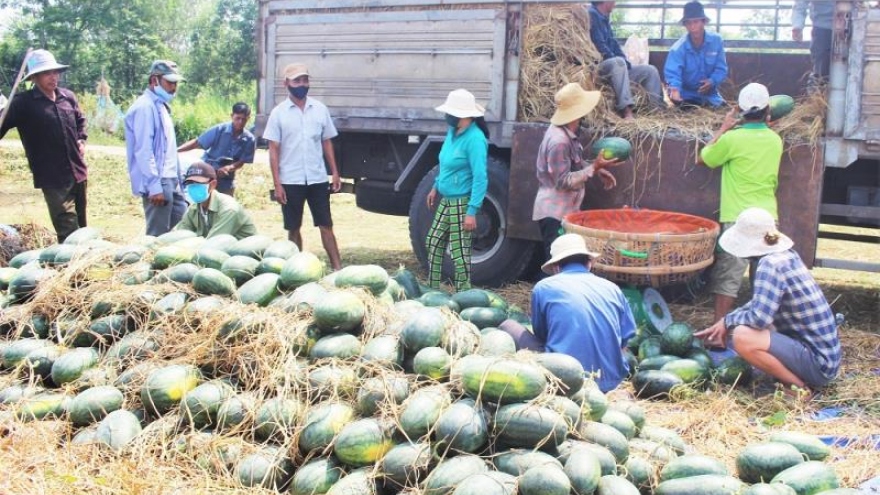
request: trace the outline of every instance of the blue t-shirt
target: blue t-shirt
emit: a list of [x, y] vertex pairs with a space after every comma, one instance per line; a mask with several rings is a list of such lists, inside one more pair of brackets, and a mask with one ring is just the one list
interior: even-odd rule
[[444, 198], [456, 198], [469, 197], [467, 215], [476, 215], [482, 204], [488, 186], [487, 171], [487, 164], [488, 142], [485, 136], [476, 123], [472, 122], [469, 127], [456, 136], [454, 128], [449, 127], [446, 138], [439, 154], [439, 172], [435, 182], [438, 193]]
[[[256, 141], [252, 133], [244, 129], [238, 137], [233, 136], [232, 124], [228, 122], [219, 124], [209, 129], [197, 138], [198, 145], [206, 151], [202, 159], [216, 169], [221, 167], [221, 158], [231, 158], [232, 162], [241, 161], [245, 163], [253, 163]], [[225, 190], [234, 186], [234, 173], [227, 177], [218, 179], [218, 188]]]
[[535, 285], [532, 296], [531, 310], [533, 331], [536, 337], [545, 343], [545, 351], [568, 354], [578, 359], [586, 372], [600, 372], [596, 382], [603, 393], [613, 389], [628, 375], [629, 367], [621, 349], [635, 336], [636, 327], [630, 307], [621, 290], [613, 283], [590, 273], [582, 264], [570, 263], [563, 266], [560, 273], [544, 279]]

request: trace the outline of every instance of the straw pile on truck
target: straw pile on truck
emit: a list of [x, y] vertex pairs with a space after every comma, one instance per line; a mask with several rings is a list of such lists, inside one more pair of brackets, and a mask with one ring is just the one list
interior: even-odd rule
[[739, 453], [734, 469], [718, 459], [701, 455], [674, 430], [657, 426], [639, 402], [606, 397], [572, 357], [515, 351], [512, 339], [495, 327], [508, 317], [527, 322], [525, 315], [494, 292], [474, 289], [451, 295], [424, 287], [404, 268], [391, 275], [377, 265], [353, 265], [328, 275], [318, 257], [266, 236], [201, 238], [182, 230], [122, 246], [103, 239], [97, 230], [84, 227], [61, 244], [19, 253], [3, 273], [0, 321], [0, 437], [5, 475], [1, 486], [14, 493], [180, 492], [231, 493], [260, 489], [298, 494], [588, 494], [811, 493], [840, 486], [840, 477], [828, 460], [830, 449], [812, 435], [781, 431]]

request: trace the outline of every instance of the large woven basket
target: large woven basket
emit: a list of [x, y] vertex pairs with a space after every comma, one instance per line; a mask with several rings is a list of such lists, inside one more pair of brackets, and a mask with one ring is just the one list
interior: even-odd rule
[[714, 262], [714, 251], [720, 227], [717, 222], [693, 215], [655, 210], [625, 209], [582, 211], [567, 215], [561, 224], [566, 232], [580, 235], [585, 239], [588, 249], [600, 255], [593, 262], [593, 273], [613, 281], [638, 286], [662, 287], [668, 285], [689, 282]]

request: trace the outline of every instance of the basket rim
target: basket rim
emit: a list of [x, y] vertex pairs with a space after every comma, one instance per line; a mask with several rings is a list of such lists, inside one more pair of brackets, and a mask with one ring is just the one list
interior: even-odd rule
[[[720, 232], [721, 226], [715, 221], [707, 218], [685, 213], [672, 212], [661, 210], [620, 208], [620, 209], [583, 210], [566, 215], [562, 221], [562, 228], [569, 232], [591, 237], [611, 240], [669, 242], [688, 242], [702, 240], [711, 237], [717, 238]], [[659, 212], [678, 215], [684, 217], [696, 219], [702, 222], [710, 223], [713, 227], [707, 230], [684, 234], [652, 233], [629, 233], [589, 227], [573, 223], [568, 219], [574, 215], [581, 215], [591, 212], [619, 212], [628, 210], [634, 212], [642, 211], [647, 212]]]

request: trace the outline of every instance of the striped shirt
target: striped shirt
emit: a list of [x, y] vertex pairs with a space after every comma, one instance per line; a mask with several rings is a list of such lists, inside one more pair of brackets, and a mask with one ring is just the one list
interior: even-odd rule
[[584, 197], [584, 184], [593, 174], [593, 165], [583, 158], [583, 147], [576, 135], [564, 127], [552, 125], [547, 130], [538, 151], [538, 157], [536, 162], [537, 176], [539, 186], [534, 203], [532, 219], [536, 221], [546, 218], [562, 220], [565, 215], [579, 211]]
[[758, 329], [769, 329], [772, 325], [777, 331], [801, 342], [816, 356], [822, 373], [826, 378], [833, 379], [839, 370], [841, 358], [841, 349], [834, 315], [822, 291], [796, 252], [791, 249], [783, 252], [766, 255], [759, 260], [754, 281], [753, 295], [751, 301], [725, 316], [725, 326], [729, 329], [739, 325], [744, 325]]

